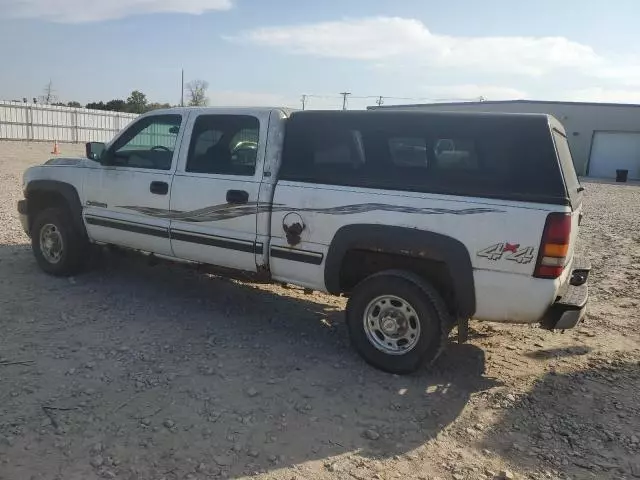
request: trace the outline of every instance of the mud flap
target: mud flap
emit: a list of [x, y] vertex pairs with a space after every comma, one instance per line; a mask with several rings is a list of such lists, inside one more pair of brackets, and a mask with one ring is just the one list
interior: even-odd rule
[[469, 319], [465, 318], [459, 318], [457, 322], [458, 338], [458, 343], [463, 344], [467, 342], [469, 333]]

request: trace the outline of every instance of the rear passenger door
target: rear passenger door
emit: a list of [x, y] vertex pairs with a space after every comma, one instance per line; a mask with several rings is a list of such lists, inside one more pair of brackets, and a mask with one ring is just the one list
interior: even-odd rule
[[190, 118], [185, 141], [188, 148], [183, 149], [179, 166], [173, 181], [171, 200], [172, 219], [170, 227], [172, 248], [175, 255], [180, 258], [253, 272], [257, 270], [256, 255], [262, 255], [264, 246], [256, 240], [256, 216], [269, 117], [268, 111], [257, 115], [211, 114], [204, 111]]

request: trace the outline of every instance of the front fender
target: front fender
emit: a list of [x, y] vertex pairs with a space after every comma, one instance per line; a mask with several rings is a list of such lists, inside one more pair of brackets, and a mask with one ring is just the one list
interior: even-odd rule
[[84, 226], [82, 216], [82, 204], [77, 189], [72, 185], [65, 182], [54, 180], [32, 180], [26, 184], [25, 191], [25, 196], [27, 200], [27, 207], [29, 214], [29, 224], [33, 219], [32, 209], [34, 204], [33, 200], [34, 196], [40, 193], [45, 193], [56, 194], [60, 196], [64, 199], [70, 210], [73, 221], [79, 232], [84, 232]]

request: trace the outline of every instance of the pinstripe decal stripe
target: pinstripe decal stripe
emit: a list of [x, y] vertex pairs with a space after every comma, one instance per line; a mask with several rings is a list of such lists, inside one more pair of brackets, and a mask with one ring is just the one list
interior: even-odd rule
[[303, 212], [333, 215], [348, 215], [365, 213], [373, 211], [395, 212], [400, 213], [426, 215], [452, 215], [461, 216], [494, 213], [503, 213], [503, 210], [488, 208], [475, 208], [455, 209], [418, 207], [373, 203], [357, 204], [324, 208], [298, 208], [280, 204], [273, 204], [253, 202], [244, 205], [230, 204], [224, 204], [206, 207], [186, 212], [131, 206], [124, 206], [116, 207], [132, 210], [152, 217], [179, 220], [186, 222], [196, 223], [220, 221], [268, 212]]

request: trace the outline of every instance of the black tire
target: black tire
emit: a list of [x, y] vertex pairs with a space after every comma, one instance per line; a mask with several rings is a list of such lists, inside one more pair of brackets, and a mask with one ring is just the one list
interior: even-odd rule
[[[349, 332], [352, 344], [365, 361], [377, 368], [390, 373], [403, 374], [414, 372], [424, 364], [433, 362], [440, 354], [446, 345], [452, 323], [451, 316], [442, 297], [434, 287], [416, 275], [402, 271], [388, 271], [375, 274], [362, 281], [354, 290], [348, 302], [346, 315]], [[364, 322], [365, 313], [370, 303], [384, 296], [398, 297], [408, 303], [416, 315], [410, 317], [410, 321], [419, 323], [419, 330], [417, 341], [411, 349], [405, 353], [390, 354], [383, 351], [369, 339]]]
[[[89, 243], [83, 232], [78, 230], [73, 221], [70, 212], [64, 208], [48, 208], [36, 214], [31, 230], [32, 249], [39, 267], [46, 273], [56, 276], [71, 276], [81, 271], [85, 265], [89, 248]], [[41, 233], [47, 226], [53, 226], [63, 241], [59, 257], [56, 262], [47, 258], [41, 247]]]

